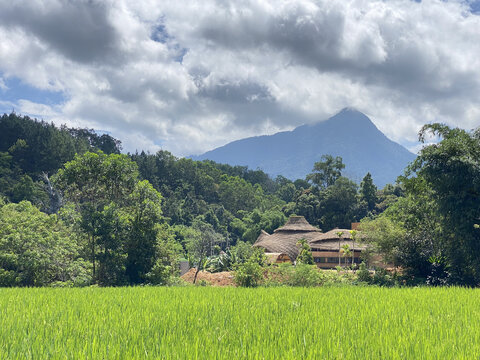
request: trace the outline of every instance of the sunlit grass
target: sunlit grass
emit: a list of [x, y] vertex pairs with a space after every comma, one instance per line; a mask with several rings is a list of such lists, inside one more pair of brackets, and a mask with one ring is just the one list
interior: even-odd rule
[[427, 359], [478, 358], [480, 351], [480, 290], [458, 288], [422, 288], [390, 289], [353, 287], [304, 289], [300, 288], [265, 288], [253, 289], [231, 288], [146, 288], [27, 289], [0, 289], [0, 359], [44, 359], [48, 358], [115, 359], [157, 358], [162, 359], [292, 359]]

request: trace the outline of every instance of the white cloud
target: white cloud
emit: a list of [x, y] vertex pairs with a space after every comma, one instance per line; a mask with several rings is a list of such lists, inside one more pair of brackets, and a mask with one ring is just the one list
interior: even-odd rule
[[8, 90], [8, 88], [6, 84], [5, 83], [4, 79], [1, 76], [0, 79], [0, 91], [4, 91]]
[[[324, 119], [344, 107], [352, 106], [366, 113], [386, 135], [411, 147], [423, 123], [438, 121], [467, 128], [478, 127], [480, 82], [480, 17], [470, 13], [466, 3], [459, 1], [426, 0], [419, 3], [407, 0], [375, 1], [359, 0], [203, 1], [80, 1], [76, 2], [31, 0], [26, 4], [14, 2], [0, 4], [0, 53], [9, 55], [0, 57], [0, 72], [6, 77], [15, 77], [39, 89], [64, 92], [66, 101], [53, 107], [25, 101], [16, 104], [24, 111], [59, 123], [105, 129], [123, 141], [125, 150], [166, 148], [178, 155], [198, 153], [242, 137], [269, 133]], [[0, 89], [6, 91], [4, 82], [0, 81]]]

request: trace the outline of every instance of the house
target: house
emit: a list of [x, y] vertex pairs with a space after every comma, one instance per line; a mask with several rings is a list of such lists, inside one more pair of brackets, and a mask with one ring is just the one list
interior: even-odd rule
[[[360, 255], [366, 248], [365, 244], [361, 244], [357, 241], [353, 242], [349, 229], [334, 229], [328, 232], [324, 233], [319, 229], [309, 224], [303, 216], [291, 216], [285, 225], [275, 230], [273, 234], [269, 234], [263, 230], [257, 239], [253, 246], [264, 248], [267, 255], [272, 254], [285, 254], [294, 262], [298, 256], [299, 250], [298, 241], [302, 239], [306, 239], [312, 251], [315, 263], [318, 267], [327, 269], [334, 268], [339, 265], [345, 266], [351, 264], [352, 258], [351, 253], [347, 258], [344, 251], [345, 245], [348, 245], [349, 250], [353, 253], [353, 259], [356, 264], [360, 263]], [[361, 238], [360, 232], [356, 238]], [[340, 237], [336, 234], [342, 232]]]
[[294, 262], [298, 256], [299, 248], [297, 244], [300, 239], [305, 239], [308, 241], [315, 238], [321, 234], [321, 230], [309, 224], [303, 216], [291, 216], [285, 225], [275, 230], [273, 234], [269, 234], [263, 230], [257, 239], [253, 246], [264, 248], [266, 253], [284, 253]]
[[[319, 236], [309, 242], [314, 260], [318, 267], [323, 268], [334, 268], [337, 266], [346, 266], [352, 264], [352, 257], [354, 263], [358, 265], [362, 260], [360, 256], [362, 252], [366, 250], [366, 245], [361, 243], [361, 233], [357, 231], [356, 241], [354, 242], [351, 236], [350, 229], [340, 229], [336, 228], [325, 233], [319, 234]], [[345, 246], [347, 246], [351, 254], [347, 255], [344, 250]]]

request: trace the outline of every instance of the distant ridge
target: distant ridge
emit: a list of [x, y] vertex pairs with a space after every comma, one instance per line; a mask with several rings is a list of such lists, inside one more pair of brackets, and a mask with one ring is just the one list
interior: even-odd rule
[[245, 165], [252, 169], [260, 168], [273, 177], [281, 175], [293, 180], [305, 177], [312, 169], [315, 162], [320, 160], [321, 155], [328, 154], [342, 157], [346, 167], [344, 171], [344, 175], [359, 183], [366, 173], [370, 172], [377, 186], [382, 187], [388, 183], [394, 183], [397, 177], [402, 174], [405, 167], [415, 159], [415, 155], [399, 144], [387, 138], [372, 122], [366, 115], [352, 108], [345, 108], [337, 114], [324, 121], [313, 124], [300, 126], [291, 131], [277, 133], [273, 135], [252, 137], [235, 141], [205, 153], [199, 156], [191, 156], [195, 160], [203, 160], [207, 159], [232, 165]]

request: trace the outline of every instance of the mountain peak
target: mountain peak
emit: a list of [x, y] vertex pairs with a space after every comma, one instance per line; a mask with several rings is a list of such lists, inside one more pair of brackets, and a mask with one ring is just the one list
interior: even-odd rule
[[320, 160], [321, 156], [327, 154], [334, 156], [341, 156], [346, 167], [344, 175], [359, 183], [366, 173], [370, 172], [376, 185], [382, 187], [387, 183], [393, 183], [415, 156], [402, 146], [388, 139], [373, 123], [366, 115], [351, 107], [342, 109], [339, 113], [324, 121], [298, 127], [290, 132], [283, 132], [268, 136], [255, 137], [238, 140], [194, 158], [198, 160], [208, 159], [221, 163], [227, 163], [231, 165], [245, 165], [253, 169], [260, 168], [272, 176], [282, 175], [293, 180], [304, 177], [312, 171], [314, 163]]
[[347, 107], [343, 109], [338, 113], [327, 120], [328, 121], [343, 121], [355, 123], [372, 124], [373, 126], [373, 123], [369, 117], [354, 108], [348, 107]]

